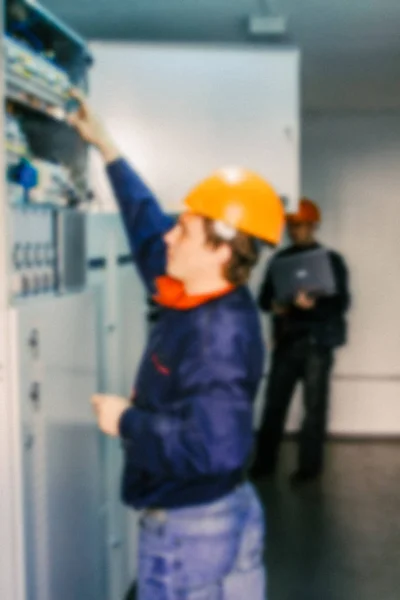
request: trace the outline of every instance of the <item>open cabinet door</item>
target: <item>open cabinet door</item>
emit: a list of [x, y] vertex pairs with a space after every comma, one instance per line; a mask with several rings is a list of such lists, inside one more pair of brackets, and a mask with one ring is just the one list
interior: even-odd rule
[[15, 345], [17, 392], [21, 405], [24, 449], [23, 453], [27, 595], [28, 600], [105, 600], [105, 553], [104, 500], [102, 491], [100, 461], [100, 438], [89, 402], [97, 384], [95, 310], [92, 293], [85, 293], [42, 301], [14, 310]]

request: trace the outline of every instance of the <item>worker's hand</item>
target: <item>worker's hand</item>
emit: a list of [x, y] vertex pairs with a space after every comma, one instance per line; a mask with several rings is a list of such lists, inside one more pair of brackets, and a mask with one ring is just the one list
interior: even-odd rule
[[131, 407], [129, 400], [121, 397], [109, 395], [94, 395], [91, 401], [97, 418], [99, 429], [108, 436], [119, 437], [119, 423], [123, 413], [129, 408]]
[[294, 302], [295, 306], [303, 310], [310, 310], [314, 308], [316, 303], [315, 299], [309, 296], [306, 292], [302, 291], [300, 291], [297, 295]]
[[89, 105], [85, 97], [79, 90], [74, 89], [70, 91], [71, 97], [76, 99], [79, 103], [79, 107], [77, 111], [68, 115], [67, 120], [79, 133], [83, 140], [95, 146], [99, 149], [107, 163], [111, 162], [117, 158], [120, 154], [118, 149], [103, 125], [101, 121], [95, 114]]
[[286, 314], [287, 310], [287, 306], [283, 305], [280, 304], [275, 301], [273, 301], [272, 304], [272, 311], [274, 315], [279, 316]]

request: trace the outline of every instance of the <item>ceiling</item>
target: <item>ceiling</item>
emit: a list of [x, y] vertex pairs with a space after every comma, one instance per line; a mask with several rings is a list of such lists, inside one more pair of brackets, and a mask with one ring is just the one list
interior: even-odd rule
[[[303, 106], [309, 110], [368, 110], [379, 111], [400, 109], [400, 0], [269, 0], [272, 13], [288, 17], [291, 36], [300, 47], [303, 54]], [[44, 0], [45, 5], [89, 39], [125, 40], [192, 41], [250, 43], [246, 31], [246, 19], [264, 0], [95, 0]]]

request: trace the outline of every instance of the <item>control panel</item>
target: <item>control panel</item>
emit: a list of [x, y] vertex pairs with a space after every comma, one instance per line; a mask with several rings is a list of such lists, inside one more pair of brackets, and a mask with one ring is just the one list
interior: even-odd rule
[[87, 91], [88, 73], [92, 58], [85, 41], [35, 0], [5, 0], [5, 28], [1, 39], [3, 55], [4, 106], [5, 110], [3, 146], [6, 182], [4, 190], [7, 205], [8, 227], [7, 238], [9, 255], [8, 271], [3, 279], [11, 303], [49, 294], [66, 294], [81, 290], [86, 285], [86, 226], [84, 204], [91, 198], [88, 186], [88, 160], [87, 145], [65, 119], [67, 112], [76, 108], [70, 93], [73, 86]]

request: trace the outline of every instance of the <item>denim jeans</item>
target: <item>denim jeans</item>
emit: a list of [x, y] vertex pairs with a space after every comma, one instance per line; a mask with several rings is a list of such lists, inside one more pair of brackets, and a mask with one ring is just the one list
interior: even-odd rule
[[213, 503], [196, 507], [142, 514], [140, 526], [138, 600], [266, 600], [266, 579], [263, 561], [264, 527], [264, 515], [258, 498], [251, 484], [244, 484], [227, 496]]

